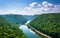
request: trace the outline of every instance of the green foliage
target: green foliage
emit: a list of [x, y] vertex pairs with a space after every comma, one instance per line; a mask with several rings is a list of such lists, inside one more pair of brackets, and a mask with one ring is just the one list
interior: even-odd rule
[[28, 27], [30, 25], [40, 31], [44, 33], [49, 35], [54, 38], [60, 38], [60, 13], [52, 13], [50, 14], [43, 14], [38, 16], [38, 17], [28, 24]]
[[38, 16], [36, 15], [23, 15], [24, 18], [28, 20], [26, 21], [32, 20]]
[[0, 15], [1, 16], [11, 23], [20, 24], [25, 24], [27, 20], [21, 15], [9, 14], [7, 15]]
[[26, 38], [26, 36], [20, 28], [19, 30], [19, 26], [15, 24], [11, 24], [3, 18], [0, 16], [0, 38]]

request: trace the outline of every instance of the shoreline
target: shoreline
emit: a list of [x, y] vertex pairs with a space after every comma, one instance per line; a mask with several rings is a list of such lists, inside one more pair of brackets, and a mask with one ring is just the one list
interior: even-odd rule
[[51, 37], [50, 36], [43, 33], [39, 31], [33, 27], [29, 25], [30, 26], [26, 25], [33, 30], [40, 35], [41, 35], [47, 38], [53, 38]]

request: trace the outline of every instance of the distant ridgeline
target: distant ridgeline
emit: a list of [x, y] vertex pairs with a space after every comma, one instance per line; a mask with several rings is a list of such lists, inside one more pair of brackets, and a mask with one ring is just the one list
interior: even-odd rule
[[19, 30], [19, 26], [15, 24], [11, 24], [6, 20], [4, 20], [6, 19], [1, 16], [0, 17], [0, 38], [26, 38], [26, 36], [20, 28]]
[[1, 16], [11, 23], [20, 24], [24, 24], [29, 20], [35, 19], [34, 18], [38, 15], [20, 15], [12, 14], [9, 14], [5, 15], [0, 15]]
[[35, 19], [37, 16], [38, 15], [23, 15], [24, 18], [28, 20], [27, 21]]
[[9, 14], [7, 15], [0, 15], [1, 16], [11, 23], [20, 24], [25, 24], [27, 20], [21, 15]]
[[44, 14], [40, 15], [35, 19], [28, 24], [28, 27], [29, 25], [42, 32], [48, 35], [49, 35], [54, 38], [60, 38], [60, 13], [53, 13], [49, 14]]

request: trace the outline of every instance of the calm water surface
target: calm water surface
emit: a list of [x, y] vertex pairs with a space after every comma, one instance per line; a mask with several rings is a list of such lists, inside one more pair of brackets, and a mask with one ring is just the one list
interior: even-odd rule
[[40, 36], [33, 31], [26, 26], [28, 25], [22, 25], [21, 24], [20, 29], [24, 30], [23, 31], [27, 36], [27, 38], [42, 38]]

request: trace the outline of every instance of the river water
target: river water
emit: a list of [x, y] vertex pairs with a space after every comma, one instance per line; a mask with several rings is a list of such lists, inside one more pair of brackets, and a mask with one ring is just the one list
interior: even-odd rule
[[29, 28], [28, 29], [27, 24], [31, 21], [29, 21], [24, 25], [20, 25], [20, 27], [19, 28], [23, 30], [23, 31], [27, 36], [27, 38], [41, 38], [41, 36], [40, 36]]

